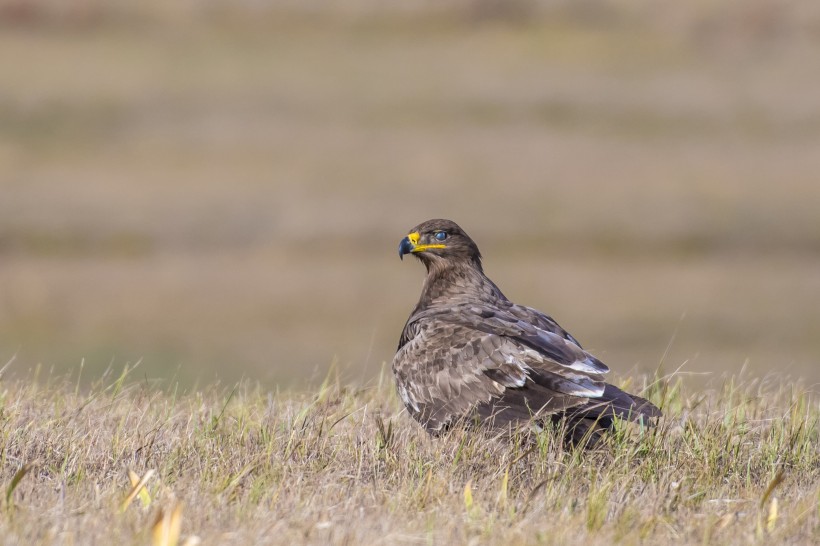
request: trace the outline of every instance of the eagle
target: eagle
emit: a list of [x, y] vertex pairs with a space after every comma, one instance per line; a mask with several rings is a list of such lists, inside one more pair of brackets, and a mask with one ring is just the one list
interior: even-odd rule
[[566, 440], [574, 444], [584, 441], [595, 443], [617, 418], [652, 426], [662, 413], [657, 407], [641, 397], [629, 394], [603, 380], [610, 368], [581, 347], [580, 343], [549, 316], [533, 308], [513, 303], [483, 271], [481, 254], [477, 245], [454, 221], [433, 218], [416, 226], [399, 244], [399, 257], [412, 253], [426, 268], [427, 273], [419, 300], [403, 329], [392, 365], [399, 395], [409, 414], [435, 437], [458, 423], [481, 423], [495, 429], [508, 429], [528, 424], [565, 423]]

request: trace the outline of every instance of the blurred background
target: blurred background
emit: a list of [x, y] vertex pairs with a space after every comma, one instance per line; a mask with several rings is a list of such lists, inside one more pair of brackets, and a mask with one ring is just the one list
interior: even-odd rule
[[820, 382], [820, 3], [815, 1], [727, 0], [721, 2], [460, 0], [237, 1], [0, 0], [0, 365], [14, 359], [5, 374], [30, 375], [35, 368], [82, 376], [82, 382], [140, 360], [139, 376], [203, 382], [249, 377], [266, 385], [298, 386], [321, 380], [334, 362], [348, 382], [369, 383], [391, 359], [404, 322], [419, 297], [424, 267], [396, 256], [399, 241], [415, 224], [432, 217], [454, 218], [481, 245], [487, 272], [512, 299], [546, 311], [621, 375], [681, 368], [696, 381], [725, 374], [774, 372]]

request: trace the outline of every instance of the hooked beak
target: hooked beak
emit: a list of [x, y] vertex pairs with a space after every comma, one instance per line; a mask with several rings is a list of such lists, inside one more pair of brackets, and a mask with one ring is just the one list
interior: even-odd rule
[[417, 245], [419, 240], [420, 236], [418, 232], [414, 232], [405, 237], [400, 243], [399, 248], [399, 253], [400, 259], [403, 259], [403, 255], [413, 252]]

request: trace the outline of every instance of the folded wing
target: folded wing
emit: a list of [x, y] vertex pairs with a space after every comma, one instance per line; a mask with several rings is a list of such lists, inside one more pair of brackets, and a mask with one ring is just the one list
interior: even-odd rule
[[617, 416], [630, 418], [646, 402], [605, 383], [602, 375], [609, 370], [605, 365], [581, 348], [579, 343], [548, 317], [532, 309], [511, 304], [506, 308], [482, 307], [473, 304], [423, 311], [412, 317], [405, 328], [401, 344], [393, 362], [399, 393], [408, 411], [432, 433], [439, 432], [460, 418], [490, 419], [497, 425], [526, 420], [536, 416], [560, 412], [597, 418]]

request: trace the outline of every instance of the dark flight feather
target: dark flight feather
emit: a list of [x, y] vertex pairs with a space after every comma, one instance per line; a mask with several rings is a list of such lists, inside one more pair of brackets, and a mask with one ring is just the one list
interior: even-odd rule
[[419, 302], [405, 325], [392, 366], [400, 396], [410, 414], [432, 434], [439, 434], [461, 419], [475, 419], [496, 427], [506, 427], [544, 419], [566, 420], [568, 436], [575, 443], [584, 438], [597, 439], [601, 432], [611, 427], [614, 418], [650, 424], [661, 415], [660, 410], [648, 401], [623, 391], [603, 380], [608, 367], [583, 349], [579, 343], [550, 317], [534, 309], [512, 303], [484, 273], [478, 247], [459, 226], [448, 220], [430, 220], [414, 228], [400, 247], [400, 254], [412, 252], [428, 269]]

